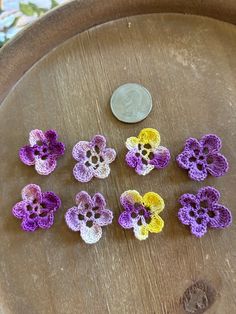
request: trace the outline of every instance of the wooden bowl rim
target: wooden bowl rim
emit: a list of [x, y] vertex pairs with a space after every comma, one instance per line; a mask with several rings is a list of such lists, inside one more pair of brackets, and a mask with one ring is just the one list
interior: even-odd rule
[[7, 43], [0, 51], [0, 66], [2, 75], [0, 77], [0, 102], [2, 102], [10, 91], [22, 76], [26, 72], [38, 61], [53, 49], [68, 39], [95, 26], [111, 21], [126, 17], [144, 14], [161, 13], [173, 13], [197, 15], [213, 18], [229, 23], [236, 24], [236, 0], [197, 0], [193, 1], [185, 0], [119, 0], [74, 0], [52, 10], [23, 30], [14, 38]]

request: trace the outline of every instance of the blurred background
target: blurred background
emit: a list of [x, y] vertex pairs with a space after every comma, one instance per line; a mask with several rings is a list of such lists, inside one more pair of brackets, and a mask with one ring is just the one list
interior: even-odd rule
[[29, 0], [31, 1], [23, 0], [0, 0], [0, 48], [10, 39], [13, 37], [23, 28], [34, 21], [46, 12], [54, 8], [59, 5], [71, 0]]

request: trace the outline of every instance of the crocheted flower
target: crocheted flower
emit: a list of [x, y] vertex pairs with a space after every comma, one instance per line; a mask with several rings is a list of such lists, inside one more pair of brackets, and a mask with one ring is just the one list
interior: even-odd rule
[[181, 196], [179, 201], [182, 206], [179, 210], [178, 215], [179, 220], [185, 225], [190, 225], [191, 233], [197, 237], [202, 237], [207, 231], [207, 227], [219, 229], [225, 228], [229, 226], [232, 221], [232, 217], [231, 213], [228, 208], [218, 203], [220, 196], [219, 191], [212, 187], [208, 186], [200, 189], [196, 196], [192, 194], [184, 194]]
[[96, 135], [90, 142], [85, 141], [81, 141], [76, 144], [73, 149], [72, 154], [73, 158], [78, 161], [73, 170], [74, 177], [81, 182], [86, 182], [90, 181], [94, 177], [102, 179], [106, 178], [110, 173], [110, 169], [109, 164], [115, 160], [116, 154], [115, 150], [111, 148], [106, 148], [106, 140], [104, 136], [100, 135]]
[[170, 158], [170, 153], [168, 149], [160, 145], [160, 135], [158, 131], [154, 129], [150, 128], [146, 128], [141, 131], [137, 137], [131, 137], [126, 140], [126, 146], [129, 151], [126, 155], [126, 164], [132, 168], [135, 168], [136, 173], [140, 175], [145, 175], [149, 173], [153, 168], [160, 169], [166, 167], [169, 162]]
[[125, 210], [121, 214], [118, 221], [121, 226], [126, 229], [133, 229], [135, 237], [140, 240], [145, 240], [148, 236], [149, 232], [153, 233], [157, 233], [161, 232], [164, 226], [164, 222], [159, 214], [164, 208], [165, 204], [163, 199], [157, 194], [153, 192], [146, 193], [143, 197], [135, 190], [130, 190], [125, 192], [121, 195], [120, 200], [121, 204]]
[[22, 201], [18, 202], [12, 209], [12, 214], [17, 218], [22, 220], [21, 226], [24, 231], [32, 232], [39, 228], [46, 229], [50, 228], [53, 224], [54, 220], [54, 214], [61, 205], [61, 201], [59, 197], [55, 193], [51, 192], [42, 192], [40, 186], [33, 184], [29, 184], [23, 188], [22, 193]]
[[112, 223], [113, 215], [112, 211], [106, 208], [106, 203], [105, 199], [102, 194], [96, 192], [92, 198], [86, 191], [80, 191], [76, 196], [76, 206], [68, 209], [65, 215], [65, 220], [69, 228], [74, 231], [79, 231], [82, 238], [86, 243], [91, 244], [98, 242], [102, 235], [102, 226], [108, 225]]
[[57, 141], [58, 135], [55, 130], [49, 130], [45, 132], [40, 130], [36, 129], [30, 132], [29, 137], [29, 143], [31, 144], [23, 147], [19, 150], [19, 157], [23, 163], [29, 166], [35, 165], [35, 170], [41, 175], [47, 175], [51, 173], [56, 167], [58, 158], [63, 155], [65, 151], [65, 147], [64, 143]]
[[217, 135], [209, 134], [202, 137], [200, 141], [194, 138], [190, 138], [186, 140], [185, 146], [183, 152], [178, 155], [176, 159], [179, 166], [184, 169], [188, 170], [189, 177], [194, 180], [198, 181], [202, 181], [206, 178], [208, 174], [217, 177], [224, 175], [228, 170], [228, 163], [226, 158], [219, 152], [221, 148], [222, 144], [221, 139]]

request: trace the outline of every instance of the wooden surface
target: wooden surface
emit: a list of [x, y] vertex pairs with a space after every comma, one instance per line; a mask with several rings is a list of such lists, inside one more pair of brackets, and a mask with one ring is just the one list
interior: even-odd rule
[[[189, 230], [179, 223], [176, 216], [179, 206], [177, 200], [182, 193], [193, 192], [204, 185], [213, 185], [221, 191], [223, 204], [227, 205], [236, 215], [235, 172], [236, 146], [235, 142], [236, 104], [236, 26], [206, 18], [186, 15], [153, 14], [126, 18], [91, 29], [71, 39], [50, 53], [25, 74], [0, 106], [1, 137], [0, 198], [0, 313], [28, 314], [103, 313], [122, 314], [177, 314], [184, 313], [183, 304], [185, 290], [198, 280], [206, 281], [215, 292], [215, 301], [207, 313], [214, 314], [232, 314], [236, 312], [236, 248], [236, 231], [235, 222], [230, 229], [220, 231], [212, 230], [200, 240], [190, 235]], [[190, 182], [185, 171], [177, 167], [174, 158], [181, 150], [185, 139], [190, 136], [198, 137], [209, 132], [215, 133], [222, 137], [224, 153], [230, 162], [230, 171], [226, 176], [217, 179], [209, 178], [204, 183]], [[131, 231], [124, 231], [116, 224], [121, 208], [118, 201], [121, 193], [129, 188], [136, 189], [142, 194], [150, 190], [158, 192], [165, 200], [166, 207], [162, 215], [166, 223], [164, 230], [160, 235], [150, 235], [148, 240], [141, 242], [135, 239]], [[79, 235], [68, 229], [63, 219], [66, 209], [74, 205], [74, 195], [81, 190], [86, 190], [91, 193], [98, 191], [104, 193], [115, 216], [114, 223], [105, 229], [103, 237], [97, 245], [88, 246], [81, 241]], [[28, 234], [20, 230], [20, 222], [11, 215], [11, 208], [20, 198], [21, 189], [28, 183], [37, 183], [45, 190], [53, 190], [61, 196], [63, 205], [57, 214], [53, 229]], [[144, 127], [154, 127], [160, 131], [163, 145], [171, 149], [172, 161], [167, 169], [153, 172], [145, 177], [138, 177], [133, 170], [125, 166], [124, 159], [126, 151], [124, 144], [126, 138], [136, 134]], [[86, 184], [76, 182], [71, 173], [75, 163], [71, 156], [72, 147], [79, 140], [87, 140], [98, 133], [106, 135], [110, 147], [115, 147], [119, 156], [111, 166], [111, 175], [105, 180], [96, 179]], [[59, 161], [57, 170], [47, 178], [37, 175], [33, 168], [23, 165], [18, 159], [17, 150], [28, 141], [28, 132], [34, 128], [55, 128], [67, 146], [67, 154]], [[109, 108], [109, 99], [116, 86], [128, 82], [142, 83], [153, 95], [153, 110], [147, 119], [135, 125], [123, 124], [113, 117]]]
[[0, 57], [0, 66], [1, 72], [8, 75], [0, 75], [0, 102], [4, 99], [9, 91], [29, 68], [48, 52], [69, 38], [94, 26], [121, 18], [142, 14], [155, 13], [179, 13], [201, 15], [215, 18], [224, 21], [236, 24], [236, 0], [145, 0], [73, 0], [65, 5], [49, 12], [43, 17], [36, 22], [25, 31], [20, 33], [1, 50]]

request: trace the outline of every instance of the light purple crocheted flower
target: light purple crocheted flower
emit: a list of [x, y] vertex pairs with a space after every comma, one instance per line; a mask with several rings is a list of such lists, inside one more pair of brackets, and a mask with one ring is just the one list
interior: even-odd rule
[[58, 135], [55, 130], [49, 130], [45, 132], [40, 130], [36, 129], [30, 132], [29, 137], [29, 143], [31, 144], [23, 147], [19, 150], [19, 157], [23, 163], [30, 166], [34, 165], [37, 172], [41, 175], [47, 175], [51, 173], [56, 167], [58, 158], [63, 155], [65, 151], [65, 147], [64, 143], [57, 141]]
[[102, 194], [96, 192], [92, 198], [86, 191], [80, 191], [76, 196], [76, 205], [68, 210], [65, 215], [65, 220], [69, 228], [74, 231], [79, 231], [82, 238], [86, 243], [91, 244], [98, 242], [102, 235], [102, 226], [108, 225], [112, 223], [113, 215], [112, 211], [106, 208], [106, 203], [105, 199]]
[[108, 177], [110, 170], [109, 164], [115, 160], [116, 154], [115, 150], [111, 148], [106, 148], [106, 140], [104, 136], [100, 135], [96, 135], [90, 142], [85, 141], [81, 141], [76, 144], [73, 149], [72, 156], [79, 162], [75, 166], [73, 170], [74, 177], [81, 182], [86, 182], [90, 181], [94, 177], [102, 179]]
[[208, 186], [200, 189], [196, 196], [192, 194], [184, 194], [181, 196], [179, 201], [182, 206], [179, 210], [178, 215], [179, 220], [185, 225], [190, 225], [191, 233], [197, 237], [202, 237], [207, 231], [207, 227], [220, 229], [228, 227], [232, 221], [232, 217], [231, 213], [228, 208], [218, 203], [220, 196], [219, 191], [212, 187]]
[[194, 180], [198, 181], [202, 181], [206, 178], [208, 174], [217, 177], [224, 175], [228, 170], [228, 164], [227, 160], [220, 152], [222, 144], [221, 139], [217, 135], [209, 134], [202, 137], [200, 141], [194, 138], [190, 138], [186, 141], [184, 149], [182, 153], [178, 155], [176, 159], [179, 166], [184, 169], [188, 170], [189, 177]]
[[50, 228], [53, 224], [54, 220], [54, 214], [61, 205], [61, 201], [59, 197], [53, 192], [42, 192], [40, 186], [33, 184], [29, 184], [23, 188], [22, 193], [22, 201], [18, 202], [12, 209], [12, 214], [17, 218], [22, 220], [21, 226], [24, 231], [32, 232], [39, 228], [46, 229]]
[[141, 130], [138, 137], [131, 137], [126, 140], [126, 146], [129, 151], [126, 155], [126, 162], [129, 167], [134, 168], [137, 174], [142, 175], [147, 175], [151, 170], [156, 169], [162, 169], [167, 166], [170, 160], [170, 152], [166, 147], [160, 146], [160, 136], [159, 132], [155, 129], [151, 128], [146, 128]]

